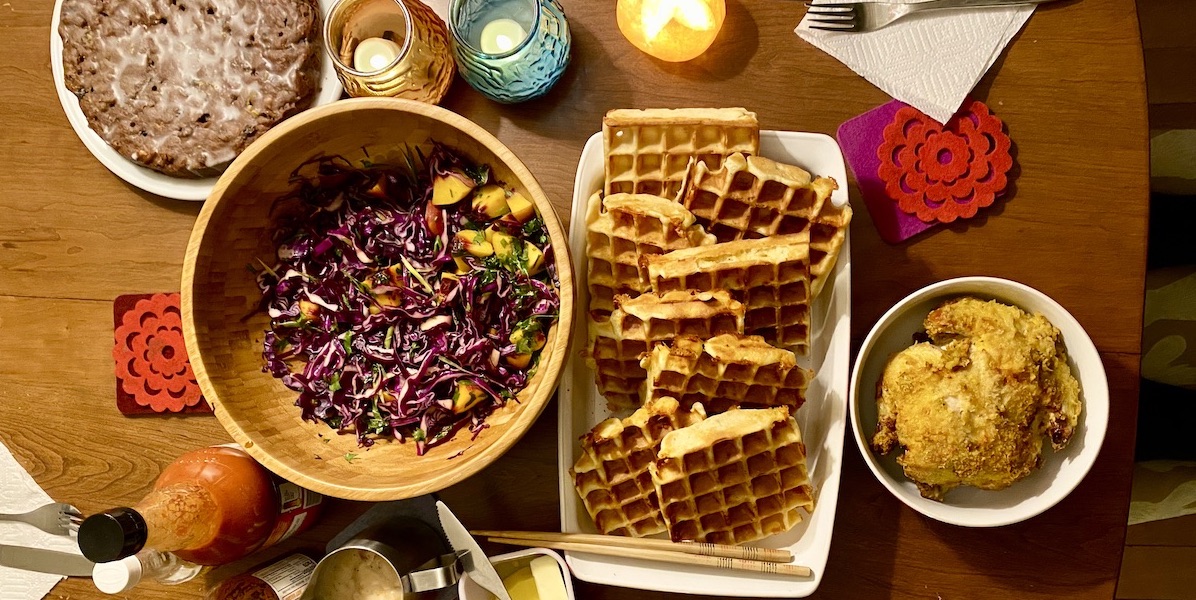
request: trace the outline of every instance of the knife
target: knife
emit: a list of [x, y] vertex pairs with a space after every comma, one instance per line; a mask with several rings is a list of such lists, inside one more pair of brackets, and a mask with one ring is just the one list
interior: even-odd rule
[[24, 570], [61, 575], [81, 577], [90, 577], [95, 564], [80, 554], [67, 553], [42, 549], [0, 544], [0, 566]]
[[441, 526], [454, 551], [468, 551], [461, 557], [465, 570], [470, 576], [472, 580], [501, 600], [512, 600], [497, 572], [476, 541], [466, 528], [443, 502], [438, 500], [436, 503]]

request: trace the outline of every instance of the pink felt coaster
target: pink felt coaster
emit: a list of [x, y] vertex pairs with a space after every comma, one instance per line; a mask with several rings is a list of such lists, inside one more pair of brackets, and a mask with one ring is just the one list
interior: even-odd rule
[[904, 103], [893, 101], [849, 120], [840, 126], [837, 136], [880, 237], [890, 243], [902, 242], [940, 223], [975, 216], [978, 209], [989, 205], [1004, 193], [1012, 163], [1010, 138], [1003, 132], [1001, 123], [982, 102], [969, 100], [945, 126], [939, 125]]

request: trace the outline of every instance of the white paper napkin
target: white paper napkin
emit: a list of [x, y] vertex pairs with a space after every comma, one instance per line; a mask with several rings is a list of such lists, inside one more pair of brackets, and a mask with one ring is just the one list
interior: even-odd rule
[[808, 29], [808, 14], [795, 29], [798, 36], [831, 55], [893, 97], [913, 106], [941, 123], [948, 120], [1033, 12], [1034, 7], [1021, 7], [934, 11], [912, 15], [877, 31], [865, 33], [841, 33]]
[[[53, 501], [20, 465], [4, 445], [0, 443], [0, 513], [23, 513]], [[0, 600], [41, 600], [64, 577], [57, 575], [31, 572], [0, 566]], [[79, 554], [78, 544], [74, 537], [52, 535], [24, 523], [0, 521], [0, 544], [33, 547]]]

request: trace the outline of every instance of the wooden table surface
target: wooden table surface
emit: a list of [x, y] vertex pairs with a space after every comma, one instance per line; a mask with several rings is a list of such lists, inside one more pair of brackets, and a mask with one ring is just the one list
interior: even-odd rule
[[[922, 285], [954, 276], [989, 275], [1016, 279], [1044, 291], [1073, 313], [1096, 341], [1109, 375], [1112, 407], [1107, 438], [1095, 468], [1072, 494], [1049, 512], [1016, 526], [972, 530], [929, 521], [900, 504], [871, 476], [848, 437], [835, 533], [825, 577], [816, 598], [1112, 598], [1125, 534], [1136, 412], [1148, 200], [1146, 107], [1140, 39], [1133, 0], [1087, 0], [1042, 6], [975, 91], [1008, 124], [1020, 172], [1010, 196], [980, 218], [895, 246], [881, 242], [854, 188], [852, 334], [857, 343], [887, 307]], [[0, 137], [0, 432], [0, 439], [50, 495], [90, 512], [137, 501], [164, 466], [182, 451], [231, 439], [211, 416], [126, 419], [115, 408], [112, 348], [112, 300], [120, 294], [178, 290], [183, 252], [199, 204], [158, 198], [122, 183], [91, 156], [67, 123], [52, 86], [48, 42], [53, 0], [11, 0], [0, 6]], [[457, 80], [444, 104], [490, 129], [528, 164], [566, 219], [581, 146], [608, 109], [619, 107], [744, 105], [757, 112], [764, 128], [832, 133], [845, 120], [889, 100], [885, 94], [790, 32], [804, 11], [796, 0], [729, 0], [726, 27], [709, 53], [687, 65], [664, 64], [637, 52], [616, 31], [613, 2], [565, 1], [575, 45], [572, 65], [554, 92], [540, 100], [511, 108], [490, 103]], [[470, 526], [492, 528], [558, 528], [554, 405], [549, 407], [525, 439], [488, 470], [442, 493]], [[368, 506], [338, 501], [319, 527], [289, 545], [320, 545]], [[128, 595], [135, 598], [199, 598], [203, 580], [174, 588], [145, 584]], [[670, 596], [576, 582], [580, 598], [664, 598]], [[51, 598], [100, 598], [87, 579], [70, 579], [56, 587]]]

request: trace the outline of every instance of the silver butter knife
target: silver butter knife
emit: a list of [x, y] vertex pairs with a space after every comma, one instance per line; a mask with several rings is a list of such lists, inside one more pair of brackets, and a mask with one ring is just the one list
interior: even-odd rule
[[500, 600], [512, 600], [497, 572], [476, 541], [466, 528], [443, 502], [436, 501], [441, 526], [453, 550], [458, 552], [467, 551], [462, 560], [465, 570], [470, 576], [473, 581], [494, 595]]
[[28, 547], [5, 545], [0, 544], [0, 566], [30, 571], [77, 577], [90, 577], [95, 563], [87, 559], [82, 555]]

